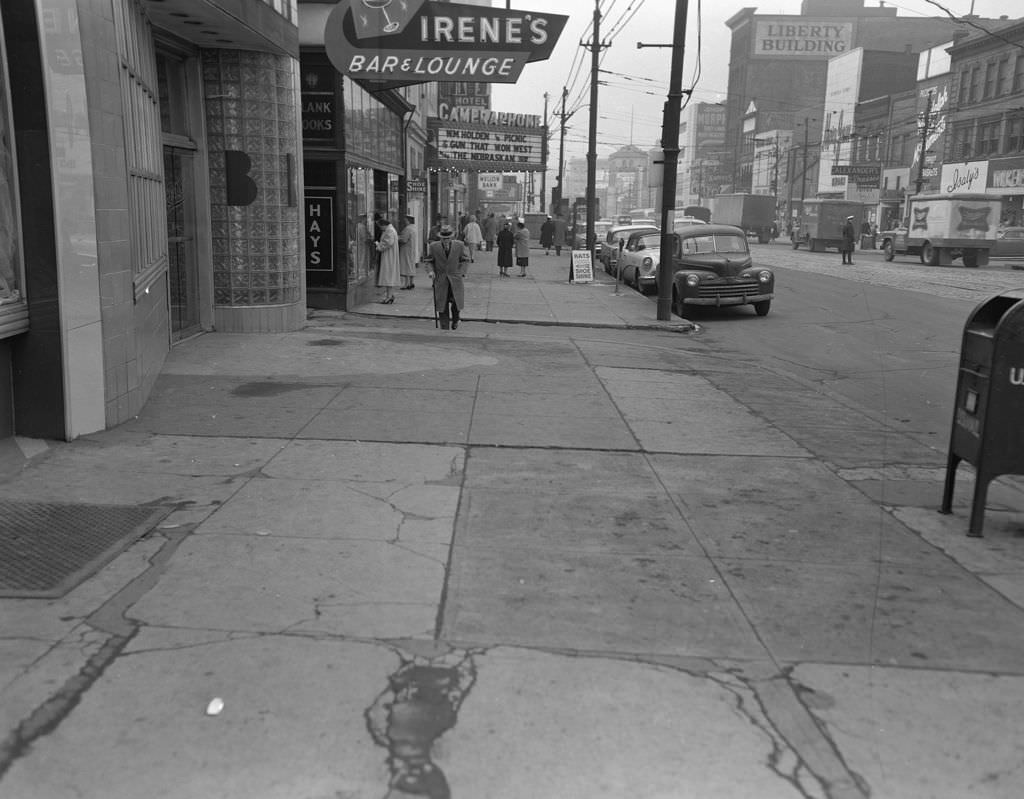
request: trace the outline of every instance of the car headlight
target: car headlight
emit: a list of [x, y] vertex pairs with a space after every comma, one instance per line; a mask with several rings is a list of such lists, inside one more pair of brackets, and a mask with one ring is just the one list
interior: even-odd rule
[[762, 283], [769, 283], [772, 279], [772, 273], [767, 270], [762, 270], [757, 273], [758, 280]]
[[694, 287], [699, 285], [700, 279], [698, 275], [694, 274], [687, 274], [685, 277], [685, 281], [688, 286]]
[[649, 257], [645, 257], [642, 262], [643, 267], [648, 269], [653, 266], [653, 260]]

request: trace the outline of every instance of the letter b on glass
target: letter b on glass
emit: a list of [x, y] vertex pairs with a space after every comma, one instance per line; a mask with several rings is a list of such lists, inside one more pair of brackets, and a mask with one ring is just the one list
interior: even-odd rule
[[258, 192], [258, 186], [248, 173], [252, 165], [251, 157], [243, 151], [225, 150], [225, 156], [227, 204], [235, 206], [248, 206], [256, 199]]

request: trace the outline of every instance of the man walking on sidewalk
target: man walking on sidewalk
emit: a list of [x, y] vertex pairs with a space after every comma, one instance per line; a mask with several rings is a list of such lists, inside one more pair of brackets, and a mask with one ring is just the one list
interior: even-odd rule
[[463, 242], [454, 239], [454, 229], [445, 223], [439, 230], [440, 240], [429, 245], [428, 254], [426, 259], [428, 275], [433, 282], [434, 305], [442, 330], [457, 329], [460, 319], [460, 312], [464, 304], [464, 278], [470, 257]]

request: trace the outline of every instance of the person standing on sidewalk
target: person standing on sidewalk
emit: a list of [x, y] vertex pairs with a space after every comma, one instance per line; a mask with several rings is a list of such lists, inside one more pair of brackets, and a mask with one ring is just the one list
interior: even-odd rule
[[482, 231], [475, 215], [471, 214], [463, 232], [463, 238], [470, 256], [470, 261], [475, 261], [474, 252], [480, 249], [483, 239]]
[[498, 222], [493, 212], [489, 212], [483, 223], [483, 234], [487, 252], [493, 251], [497, 235], [499, 229]]
[[842, 244], [840, 248], [843, 264], [853, 264], [852, 257], [854, 249], [856, 233], [853, 223], [854, 218], [852, 215], [847, 217], [842, 229]]
[[434, 220], [434, 224], [428, 229], [427, 241], [428, 245], [432, 242], [440, 240], [439, 232], [441, 227], [445, 220], [445, 219], [441, 214], [437, 214]]
[[520, 267], [521, 271], [519, 276], [524, 277], [526, 276], [529, 263], [529, 250], [530, 234], [523, 221], [518, 221], [516, 226], [517, 228], [514, 234], [516, 264]]
[[393, 304], [395, 299], [393, 289], [401, 284], [399, 260], [398, 234], [394, 227], [387, 219], [382, 217], [377, 222], [380, 234], [379, 240], [375, 244], [380, 260], [377, 285], [384, 289], [384, 299], [380, 302], [384, 304]]
[[509, 221], [505, 220], [500, 231], [498, 232], [496, 241], [498, 250], [497, 260], [499, 269], [499, 277], [509, 277], [508, 269], [512, 267], [514, 262], [514, 250], [515, 244], [514, 235]]
[[445, 223], [440, 230], [440, 241], [430, 243], [426, 260], [428, 273], [433, 282], [433, 293], [435, 310], [442, 330], [457, 329], [460, 321], [460, 312], [464, 305], [464, 279], [470, 257], [462, 241], [454, 239], [454, 229]]
[[540, 244], [545, 250], [545, 255], [549, 255], [551, 247], [555, 244], [555, 226], [551, 216], [549, 214], [544, 223], [542, 223], [540, 230]]
[[556, 256], [560, 256], [561, 250], [563, 246], [568, 244], [567, 237], [567, 223], [561, 214], [557, 214], [554, 221], [554, 244]]
[[402, 290], [413, 290], [419, 247], [418, 231], [412, 216], [405, 216], [405, 224], [398, 235], [399, 249], [399, 259], [400, 273], [403, 283]]

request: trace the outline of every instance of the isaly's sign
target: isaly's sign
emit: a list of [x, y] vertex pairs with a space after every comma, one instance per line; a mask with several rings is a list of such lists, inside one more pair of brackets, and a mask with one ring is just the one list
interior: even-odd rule
[[569, 17], [561, 15], [420, 0], [340, 0], [328, 17], [324, 33], [327, 55], [338, 72], [353, 78], [391, 82], [466, 81], [515, 83], [526, 63], [548, 59]]

